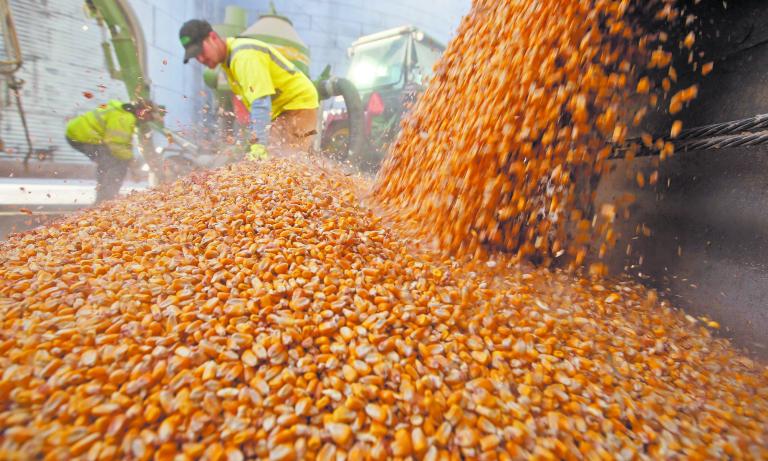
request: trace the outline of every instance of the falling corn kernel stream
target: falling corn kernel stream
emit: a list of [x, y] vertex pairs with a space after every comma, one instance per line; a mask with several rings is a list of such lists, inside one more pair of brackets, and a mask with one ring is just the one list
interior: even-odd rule
[[[630, 2], [596, 1], [496, 2], [479, 0], [460, 25], [459, 32], [436, 67], [430, 86], [404, 124], [402, 136], [384, 165], [375, 191], [385, 205], [393, 205], [401, 217], [413, 221], [424, 237], [455, 254], [481, 254], [490, 247], [550, 262], [558, 258], [579, 267], [585, 260], [591, 242], [601, 255], [616, 241], [611, 220], [594, 213], [594, 181], [606, 168], [612, 145], [625, 143], [630, 126], [639, 124], [656, 94], [651, 96], [656, 71], [670, 67], [672, 55], [633, 22], [640, 10], [664, 25], [678, 16], [671, 1]], [[678, 108], [695, 97], [695, 87], [672, 97], [671, 105]], [[645, 133], [644, 137], [651, 145], [655, 140]]]
[[[0, 243], [0, 459], [177, 460], [590, 459], [765, 459], [768, 455], [768, 369], [709, 333], [714, 321], [700, 321], [673, 308], [650, 291], [628, 281], [597, 281], [520, 262], [517, 254], [487, 251], [495, 247], [578, 256], [583, 244], [569, 241], [570, 210], [582, 211], [571, 186], [570, 172], [600, 170], [608, 138], [623, 138], [621, 98], [638, 89], [639, 74], [620, 62], [634, 53], [624, 42], [602, 36], [637, 38], [624, 22], [628, 1], [476, 2], [443, 60], [436, 79], [408, 121], [392, 157], [375, 185], [299, 158], [240, 164], [191, 177], [71, 216]], [[558, 117], [568, 111], [572, 124], [564, 127]], [[543, 205], [552, 221], [538, 220]], [[487, 258], [469, 258], [485, 247]], [[588, 231], [605, 237], [608, 227]], [[448, 112], [446, 97], [458, 105]]]

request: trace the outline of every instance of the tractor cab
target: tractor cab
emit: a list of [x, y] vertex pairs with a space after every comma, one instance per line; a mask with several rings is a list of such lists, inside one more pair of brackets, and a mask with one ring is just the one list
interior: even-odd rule
[[361, 93], [367, 95], [374, 91], [402, 90], [409, 84], [423, 85], [431, 73], [432, 67], [445, 48], [423, 32], [412, 26], [406, 26], [362, 37], [355, 41], [348, 51], [351, 60], [347, 78], [353, 82]]
[[[358, 38], [349, 49], [350, 64], [347, 77], [357, 88], [365, 109], [365, 132], [369, 149], [363, 159], [349, 159], [365, 169], [376, 168], [399, 132], [399, 123], [408, 106], [425, 87], [432, 73], [432, 68], [446, 47], [414, 26], [404, 26]], [[345, 152], [348, 138], [348, 125], [347, 114], [342, 101], [334, 100], [324, 114], [324, 127], [322, 141], [322, 148], [329, 152]]]

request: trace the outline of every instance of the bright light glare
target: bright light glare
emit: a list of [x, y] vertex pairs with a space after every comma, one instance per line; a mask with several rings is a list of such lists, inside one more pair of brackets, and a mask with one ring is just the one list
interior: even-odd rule
[[378, 65], [371, 61], [366, 60], [354, 63], [349, 73], [351, 80], [360, 88], [366, 88], [371, 86], [377, 78], [382, 77], [387, 75], [387, 70], [385, 66]]
[[156, 146], [155, 151], [158, 154], [162, 154], [164, 149], [162, 148], [164, 147], [157, 147]]
[[143, 166], [142, 164], [141, 170], [145, 172], [148, 172], [150, 169], [148, 164], [144, 164]]

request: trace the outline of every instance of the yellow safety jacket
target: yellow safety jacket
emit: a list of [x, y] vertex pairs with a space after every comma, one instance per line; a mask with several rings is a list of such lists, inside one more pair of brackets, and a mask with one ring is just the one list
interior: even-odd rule
[[66, 130], [66, 136], [73, 141], [89, 144], [106, 144], [110, 149], [112, 155], [123, 160], [129, 160], [133, 157], [132, 148], [132, 138], [137, 119], [135, 115], [123, 109], [123, 102], [116, 100], [110, 100], [106, 105], [81, 115], [69, 121]]
[[318, 95], [314, 85], [305, 74], [273, 47], [259, 40], [246, 38], [228, 38], [227, 43], [227, 58], [221, 65], [233, 91], [242, 101], [250, 113], [252, 101], [268, 95], [272, 95], [272, 111], [271, 116], [273, 120], [283, 112], [287, 110], [314, 109], [319, 107]]

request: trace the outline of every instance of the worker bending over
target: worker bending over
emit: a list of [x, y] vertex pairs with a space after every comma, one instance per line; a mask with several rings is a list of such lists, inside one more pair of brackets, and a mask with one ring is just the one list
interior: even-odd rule
[[184, 63], [195, 57], [202, 64], [212, 69], [221, 64], [234, 94], [243, 102], [250, 114], [250, 150], [248, 155], [250, 159], [267, 159], [267, 146], [284, 146], [309, 151], [316, 130], [318, 101], [318, 95], [314, 85], [305, 74], [273, 47], [259, 40], [247, 38], [223, 38], [214, 31], [208, 22], [201, 20], [191, 20], [182, 25], [179, 33], [181, 42], [185, 49]]
[[138, 169], [139, 163], [133, 160], [133, 149], [132, 140], [137, 121], [146, 121], [152, 118], [151, 106], [144, 102], [126, 103], [111, 99], [108, 103], [96, 109], [76, 117], [68, 122], [66, 129], [66, 138], [70, 145], [96, 163], [96, 203], [116, 197], [129, 168]]

